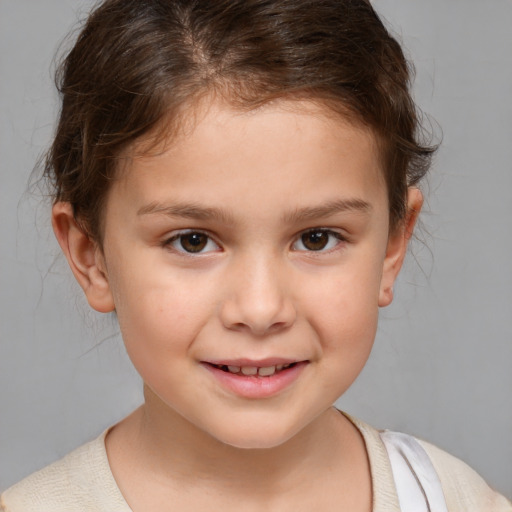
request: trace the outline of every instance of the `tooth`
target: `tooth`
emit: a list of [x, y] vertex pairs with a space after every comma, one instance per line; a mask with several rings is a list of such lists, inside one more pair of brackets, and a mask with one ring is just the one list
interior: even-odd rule
[[284, 365], [280, 364], [278, 365], [276, 365], [276, 371], [279, 371], [283, 369]]
[[229, 366], [227, 367], [229, 371], [229, 372], [234, 373], [239, 373], [240, 371], [240, 367], [236, 366]]
[[242, 367], [241, 370], [242, 374], [249, 376], [252, 375], [256, 375], [258, 372], [258, 368], [256, 367]]
[[259, 376], [270, 376], [274, 374], [275, 374], [276, 368], [275, 366], [270, 366], [272, 367], [263, 367], [259, 368], [258, 373]]

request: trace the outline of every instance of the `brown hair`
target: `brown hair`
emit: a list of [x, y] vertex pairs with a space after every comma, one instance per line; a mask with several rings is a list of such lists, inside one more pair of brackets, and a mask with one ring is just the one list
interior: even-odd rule
[[74, 46], [64, 60], [57, 74], [57, 85], [62, 96], [62, 108], [54, 142], [47, 156], [45, 174], [54, 189], [54, 200], [71, 202], [76, 218], [89, 235], [101, 243], [101, 212], [108, 187], [115, 174], [117, 158], [126, 147], [155, 128], [165, 119], [176, 117], [179, 111], [206, 93], [219, 92], [237, 108], [254, 108], [276, 98], [307, 98], [323, 102], [333, 110], [353, 117], [371, 128], [378, 137], [383, 151], [383, 164], [389, 199], [391, 227], [396, 226], [405, 215], [407, 186], [416, 184], [427, 171], [434, 148], [420, 144], [417, 111], [409, 93], [410, 70], [399, 44], [388, 32], [367, 0], [105, 0], [91, 13]]

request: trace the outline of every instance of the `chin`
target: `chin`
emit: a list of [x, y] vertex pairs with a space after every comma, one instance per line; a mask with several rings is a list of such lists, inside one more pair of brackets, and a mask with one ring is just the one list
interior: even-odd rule
[[295, 436], [301, 429], [282, 426], [281, 428], [277, 425], [273, 425], [253, 423], [249, 425], [241, 425], [233, 422], [229, 430], [222, 429], [222, 432], [210, 432], [211, 435], [224, 444], [240, 449], [246, 450], [257, 449], [270, 449], [278, 447], [284, 444]]
[[284, 438], [274, 439], [264, 438], [260, 435], [261, 436], [255, 436], [252, 438], [240, 438], [231, 440], [226, 440], [225, 444], [227, 444], [235, 448], [243, 450], [266, 450], [275, 448], [285, 443], [291, 438]]

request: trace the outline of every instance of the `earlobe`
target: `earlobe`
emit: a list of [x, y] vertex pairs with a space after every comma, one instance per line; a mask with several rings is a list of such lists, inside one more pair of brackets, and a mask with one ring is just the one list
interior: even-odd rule
[[416, 222], [423, 203], [423, 197], [421, 191], [411, 186], [408, 191], [407, 210], [407, 215], [402, 224], [394, 233], [389, 236], [380, 288], [378, 306], [383, 307], [388, 306], [393, 301], [393, 286], [404, 261], [407, 249], [408, 243], [413, 233]]
[[106, 313], [113, 311], [115, 307], [106, 271], [104, 257], [97, 243], [92, 240], [78, 225], [74, 216], [71, 204], [66, 202], [58, 202], [52, 208], [52, 224], [55, 235], [74, 275], [84, 292], [91, 307], [97, 311]]

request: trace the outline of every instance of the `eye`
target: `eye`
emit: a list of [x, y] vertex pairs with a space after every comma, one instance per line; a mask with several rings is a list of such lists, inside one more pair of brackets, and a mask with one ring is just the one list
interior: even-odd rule
[[338, 232], [326, 229], [314, 229], [303, 232], [292, 247], [294, 250], [305, 251], [313, 251], [318, 252], [323, 251], [327, 251], [336, 247], [340, 242], [344, 240], [344, 237]]
[[219, 249], [219, 246], [205, 233], [198, 231], [184, 231], [173, 236], [164, 243], [165, 246], [170, 246], [178, 252], [193, 253], [205, 253], [215, 251]]

